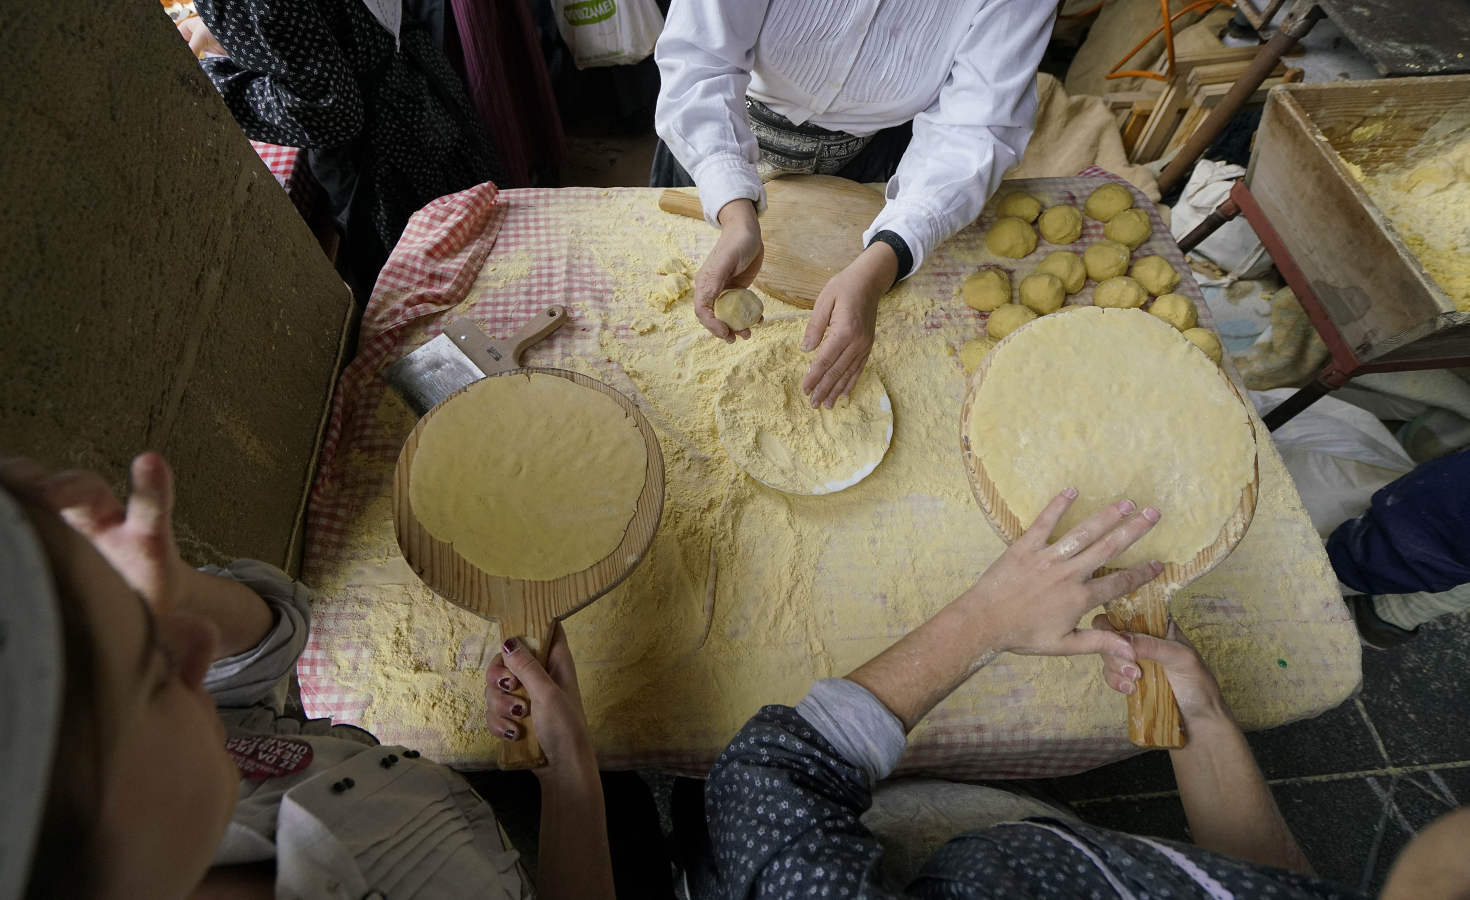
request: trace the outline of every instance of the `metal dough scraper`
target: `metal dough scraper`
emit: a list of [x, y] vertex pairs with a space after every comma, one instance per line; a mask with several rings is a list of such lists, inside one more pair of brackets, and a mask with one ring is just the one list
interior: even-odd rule
[[558, 305], [548, 307], [508, 339], [492, 340], [471, 320], [458, 316], [448, 319], [442, 333], [383, 370], [382, 376], [404, 402], [420, 417], [457, 390], [486, 377], [521, 367], [520, 357], [525, 350], [561, 327], [567, 319], [567, 307]]

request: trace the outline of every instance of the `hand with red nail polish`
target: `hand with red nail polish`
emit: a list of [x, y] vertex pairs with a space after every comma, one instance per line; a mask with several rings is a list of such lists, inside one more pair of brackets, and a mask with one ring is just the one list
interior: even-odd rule
[[[591, 772], [595, 778], [596, 764], [587, 727], [574, 665], [564, 632], [558, 626], [552, 640], [544, 668], [523, 640], [508, 637], [486, 671], [486, 719], [488, 728], [510, 740], [520, 740], [525, 734], [524, 719], [533, 715], [535, 734], [549, 762], [535, 772], [544, 779], [555, 778], [565, 772], [580, 778]], [[526, 697], [512, 692], [523, 687]]]
[[[1133, 659], [1103, 651], [1104, 680], [1111, 688], [1125, 694], [1133, 692], [1141, 672], [1135, 659], [1151, 660], [1163, 668], [1181, 711], [1182, 720], [1187, 732], [1198, 732], [1207, 724], [1233, 721], [1217, 682], [1191, 643], [1172, 620], [1164, 639], [1143, 634], [1123, 633], [1129, 640]], [[1109, 632], [1115, 631], [1106, 615], [1099, 614], [1091, 621], [1094, 629]]]

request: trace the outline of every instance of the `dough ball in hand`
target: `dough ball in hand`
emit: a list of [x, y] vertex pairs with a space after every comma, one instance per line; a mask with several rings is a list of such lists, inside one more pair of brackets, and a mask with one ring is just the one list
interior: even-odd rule
[[1201, 327], [1195, 327], [1182, 331], [1183, 336], [1198, 347], [1218, 365], [1222, 360], [1223, 354], [1223, 348], [1218, 338], [1213, 332]]
[[1085, 213], [1093, 219], [1107, 223], [1120, 212], [1133, 206], [1134, 198], [1129, 190], [1118, 183], [1110, 182], [1099, 187], [1090, 194], [1084, 205]]
[[1181, 276], [1167, 260], [1160, 256], [1153, 255], [1141, 258], [1134, 263], [1129, 275], [1140, 283], [1151, 295], [1158, 296], [1171, 292], [1180, 282]]
[[758, 295], [748, 289], [730, 289], [722, 292], [715, 300], [713, 306], [716, 317], [727, 325], [734, 331], [743, 331], [760, 322], [763, 314], [763, 304]]
[[1023, 305], [1041, 316], [1057, 311], [1065, 301], [1066, 292], [1060, 278], [1048, 273], [1036, 272], [1023, 279], [1019, 287], [1020, 301]]
[[1028, 222], [1016, 217], [1000, 217], [986, 234], [985, 242], [988, 249], [993, 255], [1010, 258], [1020, 258], [1028, 255], [1035, 250], [1037, 239], [1036, 233]]
[[987, 268], [967, 277], [962, 286], [961, 293], [962, 298], [967, 305], [976, 310], [987, 312], [995, 309], [1011, 300], [1011, 284], [1009, 276], [1005, 270], [997, 268]]
[[1005, 217], [1014, 217], [1029, 223], [1035, 221], [1042, 209], [1042, 203], [1035, 197], [1027, 193], [1018, 191], [1007, 194], [1001, 197], [997, 205], [998, 215]]
[[1142, 285], [1129, 276], [1117, 276], [1101, 282], [1094, 289], [1093, 298], [1094, 306], [1114, 308], [1137, 308], [1142, 306], [1148, 296]]
[[991, 312], [987, 321], [987, 332], [989, 336], [998, 340], [1004, 337], [1023, 325], [1038, 318], [1037, 314], [1029, 308], [1016, 304], [1007, 304]]
[[1087, 247], [1082, 256], [1087, 276], [1095, 281], [1100, 282], [1127, 273], [1131, 252], [1127, 246], [1112, 240], [1101, 240]]
[[1042, 237], [1052, 244], [1069, 244], [1075, 241], [1081, 236], [1083, 224], [1082, 215], [1074, 206], [1060, 205], [1049, 208], [1041, 215], [1038, 225]]
[[967, 375], [972, 373], [986, 355], [999, 342], [995, 339], [987, 336], [983, 336], [964, 343], [957, 354]]
[[1156, 298], [1147, 311], [1181, 331], [1193, 330], [1197, 323], [1197, 312], [1194, 302], [1186, 295], [1175, 293], [1166, 293]]
[[1070, 251], [1059, 250], [1051, 253], [1038, 265], [1036, 272], [1054, 275], [1061, 281], [1066, 292], [1072, 295], [1083, 288], [1088, 272], [1080, 256]]
[[1104, 225], [1104, 237], [1120, 242], [1131, 249], [1136, 249], [1148, 240], [1153, 230], [1147, 214], [1143, 210], [1129, 208], [1118, 213]]

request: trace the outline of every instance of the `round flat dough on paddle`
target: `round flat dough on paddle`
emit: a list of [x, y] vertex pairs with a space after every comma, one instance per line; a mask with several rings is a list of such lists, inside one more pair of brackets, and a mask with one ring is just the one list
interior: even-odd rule
[[967, 277], [962, 285], [961, 292], [962, 298], [967, 305], [979, 311], [991, 311], [1011, 301], [1011, 284], [1009, 276], [1005, 270], [997, 268], [987, 268]]
[[799, 387], [811, 360], [797, 348], [804, 325], [799, 322], [774, 322], [756, 332], [751, 343], [760, 342], [732, 366], [716, 398], [716, 427], [723, 445], [736, 465], [764, 484], [793, 494], [822, 494], [842, 489], [877, 466], [886, 452], [893, 426], [893, 413], [880, 379], [871, 364], [858, 377], [849, 400], [840, 400], [831, 408], [813, 408]]
[[713, 306], [716, 317], [737, 332], [747, 329], [760, 322], [763, 314], [763, 304], [759, 296], [747, 289], [738, 288], [726, 290], [716, 297]]
[[997, 205], [998, 215], [1019, 218], [1026, 222], [1034, 222], [1042, 210], [1042, 203], [1035, 197], [1027, 193], [1020, 191], [1007, 194], [1000, 199]]
[[1037, 226], [1043, 238], [1054, 244], [1071, 244], [1081, 236], [1083, 225], [1082, 215], [1074, 206], [1060, 205], [1047, 209], [1041, 216]]
[[587, 569], [613, 552], [623, 539], [645, 482], [646, 446], [635, 420], [612, 397], [553, 374], [532, 373], [486, 378], [435, 410], [423, 427], [410, 472], [409, 497], [414, 516], [434, 538], [452, 544], [459, 555], [490, 575], [534, 581], [551, 580]]
[[1016, 217], [1000, 217], [985, 236], [985, 243], [991, 253], [1001, 257], [1014, 258], [1025, 257], [1035, 250], [1037, 242], [1036, 233], [1028, 222]]
[[1021, 326], [1037, 318], [1037, 314], [1030, 308], [1016, 304], [1006, 304], [991, 312], [987, 320], [987, 332], [989, 336], [998, 340], [1005, 337]]
[[1038, 320], [993, 353], [973, 401], [966, 434], [987, 476], [1021, 522], [1028, 525], [1055, 495], [1070, 485], [1080, 492], [1052, 535], [1057, 538], [1105, 505], [1124, 498], [1162, 511], [1160, 523], [1108, 565], [1118, 569], [1154, 559], [1182, 564], [1215, 542], [1253, 476], [1255, 441], [1246, 410], [1214, 365], [1193, 350], [1174, 328], [1140, 311], [1084, 307]]
[[1081, 290], [1087, 278], [1087, 270], [1080, 256], [1070, 251], [1060, 250], [1050, 253], [1037, 267], [1036, 272], [1052, 274], [1060, 280], [1069, 295]]
[[1101, 186], [1090, 194], [1084, 205], [1084, 210], [1089, 217], [1102, 222], [1108, 222], [1120, 212], [1133, 206], [1134, 200], [1132, 193], [1120, 184], [1113, 182]]
[[1131, 252], [1127, 246], [1115, 241], [1104, 239], [1089, 245], [1084, 252], [1082, 257], [1088, 277], [1098, 282], [1124, 274], [1128, 268]]

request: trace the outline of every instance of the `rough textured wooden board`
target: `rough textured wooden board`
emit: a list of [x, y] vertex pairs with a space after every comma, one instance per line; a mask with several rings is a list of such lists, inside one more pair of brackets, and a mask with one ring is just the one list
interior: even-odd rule
[[[781, 178], [766, 184], [767, 210], [759, 217], [766, 253], [754, 286], [777, 298], [802, 308], [811, 308], [826, 283], [862, 251], [862, 235], [885, 204], [881, 194], [861, 184], [835, 176], [805, 175]], [[702, 219], [703, 214], [694, 189], [665, 190], [658, 204], [667, 211]]]
[[[0, 126], [6, 135], [5, 164], [0, 167], [0, 288], [5, 298], [0, 308], [3, 452], [30, 455], [50, 465], [95, 468], [122, 487], [130, 457], [143, 449], [161, 450], [177, 472], [176, 530], [190, 562], [218, 562], [249, 555], [294, 570], [300, 514], [312, 475], [316, 449], [354, 308], [347, 290], [290, 201], [258, 158], [167, 16], [151, 4], [103, 0], [82, 7], [38, 6], [12, 18], [0, 32]], [[67, 74], [61, 87], [57, 63], [64, 60]]]
[[[1215, 541], [1184, 563], [1166, 563], [1162, 574], [1138, 590], [1107, 605], [1107, 614], [1115, 628], [1163, 637], [1169, 621], [1168, 602], [1173, 595], [1223, 561], [1246, 534], [1255, 511], [1259, 486], [1259, 459], [1253, 461], [1251, 479], [1243, 488], [1235, 512], [1225, 521]], [[974, 401], [1000, 346], [1026, 334], [1024, 326], [1001, 341], [982, 361], [971, 376], [961, 411], [960, 437], [961, 453], [972, 491], [990, 523], [1007, 544], [1014, 542], [1028, 526], [1011, 509], [988, 474], [979, 454], [970, 445], [968, 435]], [[1129, 738], [1138, 746], [1175, 748], [1184, 746], [1179, 709], [1161, 667], [1144, 660], [1137, 690], [1128, 696]], [[1247, 410], [1251, 408], [1224, 370], [1218, 369], [1220, 378]], [[1247, 416], [1254, 435], [1258, 437], [1254, 416]], [[1057, 315], [1079, 307], [1067, 307]]]
[[[523, 636], [542, 662], [556, 623], [617, 586], [633, 571], [649, 549], [661, 518], [664, 490], [663, 458], [657, 436], [637, 406], [622, 393], [580, 373], [548, 368], [525, 368], [497, 374], [491, 377], [514, 377], [534, 373], [558, 376], [608, 395], [634, 419], [644, 440], [646, 455], [645, 481], [623, 539], [611, 553], [587, 569], [548, 581], [530, 581], [487, 574], [460, 556], [451, 544], [437, 540], [419, 523], [410, 503], [410, 474], [421, 434], [435, 413], [484, 382], [476, 382], [451, 395], [420, 419], [403, 444], [394, 472], [392, 487], [393, 521], [398, 544], [411, 568], [432, 590], [451, 603], [499, 623], [505, 636]], [[530, 768], [544, 763], [530, 718], [525, 719], [527, 732], [523, 740], [501, 743], [500, 768]]]
[[1372, 60], [1379, 72], [1386, 76], [1421, 76], [1470, 72], [1470, 0], [1336, 0], [1317, 0], [1330, 19], [1341, 28], [1356, 48]]

